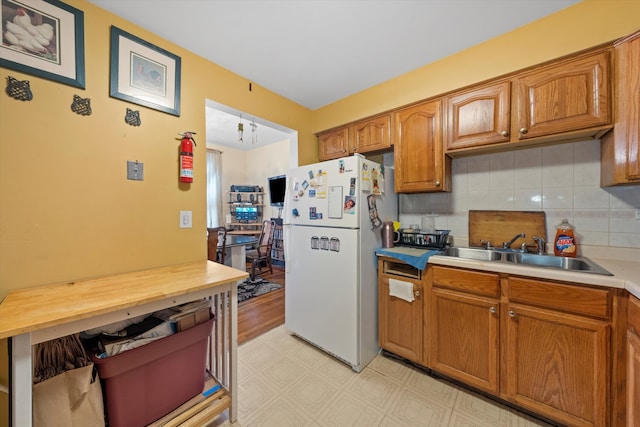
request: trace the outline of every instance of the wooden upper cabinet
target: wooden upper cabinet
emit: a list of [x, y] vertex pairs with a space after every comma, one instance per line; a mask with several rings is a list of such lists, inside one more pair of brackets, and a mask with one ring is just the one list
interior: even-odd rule
[[569, 59], [554, 65], [545, 66], [516, 76], [513, 81], [513, 86], [515, 101], [512, 128], [512, 139], [523, 140], [577, 131], [590, 128], [608, 129], [611, 125], [610, 54], [610, 50], [603, 50]]
[[358, 122], [353, 125], [354, 131], [354, 136], [351, 142], [350, 152], [355, 153], [363, 153], [387, 149], [391, 147], [391, 113]]
[[506, 142], [510, 141], [510, 82], [506, 81], [477, 88], [447, 97], [445, 102], [446, 120], [446, 145], [448, 150]]
[[615, 44], [614, 75], [616, 91], [614, 129], [602, 138], [601, 179], [601, 186], [626, 185], [640, 182], [640, 31], [639, 31]]
[[442, 132], [442, 101], [438, 99], [398, 110], [394, 114], [394, 139], [395, 191], [401, 193], [444, 191], [450, 191], [451, 160], [444, 155]]
[[322, 161], [334, 159], [346, 156], [348, 156], [350, 127], [346, 126], [318, 134], [319, 141], [319, 160]]

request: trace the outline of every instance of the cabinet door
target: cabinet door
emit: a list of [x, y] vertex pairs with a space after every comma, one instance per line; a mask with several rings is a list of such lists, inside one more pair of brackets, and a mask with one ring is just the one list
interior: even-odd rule
[[627, 347], [628, 360], [627, 379], [627, 427], [636, 427], [640, 426], [640, 337], [630, 332], [627, 335], [628, 342]]
[[498, 84], [494, 84], [451, 96], [446, 99], [445, 109], [447, 118], [445, 127], [447, 151], [462, 148], [480, 146], [510, 141], [510, 82], [503, 82]]
[[422, 363], [422, 350], [423, 320], [422, 316], [423, 302], [422, 287], [420, 281], [411, 281], [414, 285], [414, 294], [415, 300], [411, 302], [389, 295], [389, 276], [381, 276], [379, 280], [379, 346], [397, 355], [418, 363]]
[[430, 345], [430, 367], [434, 370], [477, 388], [494, 394], [498, 394], [498, 334], [499, 328], [498, 300], [451, 291], [434, 287], [431, 292]]
[[350, 152], [361, 153], [383, 150], [391, 147], [391, 114], [381, 116], [358, 122], [354, 126], [354, 136]]
[[513, 136], [521, 140], [597, 127], [605, 128], [611, 124], [609, 66], [610, 51], [603, 51], [523, 74], [514, 80], [514, 92], [516, 106]]
[[629, 295], [628, 306], [627, 358], [627, 407], [626, 418], [628, 427], [640, 427], [640, 300], [633, 295]]
[[605, 186], [635, 183], [640, 183], [640, 42], [640, 31], [622, 41], [615, 48], [615, 75], [616, 101], [614, 129], [602, 138], [602, 154], [601, 185]]
[[607, 426], [609, 418], [609, 387], [610, 373], [609, 354], [610, 326], [607, 322], [521, 305], [511, 304], [505, 306], [503, 314], [507, 337], [505, 349], [507, 398], [517, 404], [539, 414], [572, 426]]
[[402, 193], [443, 191], [450, 191], [450, 159], [444, 155], [442, 135], [442, 100], [435, 100], [399, 110], [394, 113], [394, 139], [395, 191]]
[[318, 136], [319, 140], [319, 160], [323, 161], [343, 157], [348, 155], [349, 139], [349, 127], [345, 127], [322, 133]]

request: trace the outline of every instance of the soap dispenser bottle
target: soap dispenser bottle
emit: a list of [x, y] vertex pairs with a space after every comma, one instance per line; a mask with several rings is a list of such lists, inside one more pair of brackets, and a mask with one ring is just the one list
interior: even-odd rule
[[567, 219], [562, 219], [561, 223], [556, 226], [556, 230], [557, 230], [554, 242], [554, 254], [557, 256], [576, 257], [577, 253], [577, 245], [574, 232], [574, 226], [569, 223]]

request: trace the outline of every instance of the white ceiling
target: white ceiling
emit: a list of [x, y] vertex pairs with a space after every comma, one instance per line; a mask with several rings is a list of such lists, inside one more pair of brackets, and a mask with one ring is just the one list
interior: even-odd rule
[[[247, 81], [270, 90], [313, 110], [487, 40], [579, 2], [579, 0], [88, 0], [96, 5], [244, 77]], [[251, 128], [245, 124], [245, 132]]]

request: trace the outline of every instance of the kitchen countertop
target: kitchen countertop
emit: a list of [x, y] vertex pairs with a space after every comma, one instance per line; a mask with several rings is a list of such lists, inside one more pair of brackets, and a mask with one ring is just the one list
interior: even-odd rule
[[[438, 255], [433, 255], [428, 258], [428, 264], [440, 265], [522, 275], [544, 279], [574, 282], [583, 284], [625, 289], [640, 299], [640, 263], [628, 260], [615, 260], [590, 256], [588, 258], [613, 274], [612, 276], [574, 271], [566, 271], [557, 269], [528, 266], [499, 261], [481, 261]], [[427, 253], [431, 249], [424, 249], [398, 247], [386, 249], [384, 251], [404, 253], [410, 248], [410, 252], [418, 257]]]

